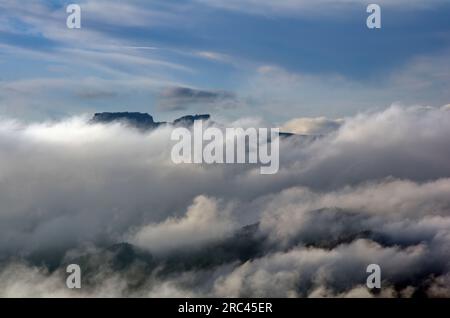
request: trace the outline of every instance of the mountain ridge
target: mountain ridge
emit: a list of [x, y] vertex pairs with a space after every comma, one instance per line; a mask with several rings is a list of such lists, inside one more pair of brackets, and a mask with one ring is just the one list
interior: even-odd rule
[[159, 127], [163, 125], [184, 126], [189, 126], [193, 125], [194, 121], [199, 120], [205, 121], [209, 120], [211, 116], [208, 114], [204, 114], [186, 115], [176, 119], [172, 122], [156, 122], [153, 117], [153, 116], [147, 113], [135, 112], [102, 112], [98, 113], [95, 113], [93, 117], [90, 121], [90, 123], [101, 123], [106, 124], [118, 122], [127, 124], [134, 127], [144, 130], [154, 129]]
[[[193, 125], [196, 120], [206, 121], [211, 120], [211, 114], [205, 114], [185, 115], [176, 119], [171, 122], [166, 122], [164, 121], [158, 122], [154, 120], [153, 116], [148, 113], [136, 112], [99, 112], [94, 114], [89, 123], [96, 124], [98, 123], [103, 124], [115, 123], [119, 122], [141, 130], [151, 130], [166, 125], [189, 127]], [[303, 135], [287, 132], [279, 132], [279, 136], [282, 138], [287, 138], [296, 136], [310, 139], [314, 139], [321, 136]]]

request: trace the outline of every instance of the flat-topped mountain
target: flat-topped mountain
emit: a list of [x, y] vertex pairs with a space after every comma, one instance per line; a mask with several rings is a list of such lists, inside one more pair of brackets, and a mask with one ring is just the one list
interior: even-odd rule
[[176, 119], [172, 123], [162, 122], [155, 122], [153, 118], [150, 114], [146, 113], [134, 112], [103, 112], [101, 113], [95, 113], [92, 119], [91, 118], [91, 123], [108, 123], [121, 122], [140, 129], [154, 129], [162, 125], [170, 124], [180, 126], [188, 126], [193, 125], [195, 120], [210, 120], [210, 114], [203, 114], [189, 115]]
[[195, 120], [203, 120], [205, 121], [210, 119], [210, 115], [208, 114], [203, 114], [199, 115], [190, 115], [184, 116], [175, 120], [174, 120], [173, 124], [176, 125], [182, 125], [186, 126], [193, 125]]
[[103, 112], [101, 113], [95, 113], [91, 121], [93, 123], [105, 123], [122, 122], [134, 127], [142, 129], [153, 129], [165, 123], [163, 122], [155, 122], [152, 116], [147, 113], [131, 112]]

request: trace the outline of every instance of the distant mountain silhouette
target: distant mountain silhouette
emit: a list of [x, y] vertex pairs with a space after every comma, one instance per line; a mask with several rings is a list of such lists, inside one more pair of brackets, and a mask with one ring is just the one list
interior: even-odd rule
[[155, 122], [153, 118], [150, 114], [146, 113], [134, 112], [103, 112], [101, 113], [95, 113], [93, 117], [90, 122], [93, 123], [102, 123], [107, 124], [109, 123], [120, 122], [136, 128], [145, 130], [158, 128], [160, 126], [169, 124], [179, 126], [189, 126], [193, 125], [194, 121], [199, 120], [203, 120], [205, 121], [210, 119], [210, 114], [202, 114], [190, 115], [184, 116], [175, 120], [171, 123], [163, 122]]
[[[132, 112], [104, 112], [100, 113], [95, 113], [90, 122], [93, 123], [101, 123], [106, 124], [119, 122], [141, 130], [148, 130], [155, 129], [163, 125], [168, 125], [188, 127], [192, 126], [196, 120], [209, 121], [211, 118], [210, 114], [204, 114], [186, 115], [174, 120], [173, 122], [155, 122], [152, 116], [148, 113]], [[292, 137], [299, 137], [302, 142], [307, 141], [312, 141], [322, 136], [320, 135], [299, 135], [294, 133], [280, 132], [279, 135], [281, 139], [284, 139]]]
[[175, 125], [179, 125], [188, 126], [193, 125], [194, 121], [198, 120], [202, 120], [206, 121], [210, 119], [210, 115], [208, 114], [203, 114], [201, 115], [190, 115], [184, 116], [175, 120], [174, 120], [173, 124]]

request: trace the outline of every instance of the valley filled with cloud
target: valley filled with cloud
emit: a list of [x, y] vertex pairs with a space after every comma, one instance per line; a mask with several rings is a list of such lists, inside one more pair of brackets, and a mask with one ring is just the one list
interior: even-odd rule
[[[170, 159], [172, 126], [163, 126], [147, 132], [122, 123], [92, 123], [87, 115], [54, 121], [27, 123], [2, 118], [0, 127], [0, 297], [210, 297], [450, 297], [450, 263], [450, 113], [447, 108], [392, 106], [383, 110], [335, 119], [296, 118], [285, 125], [304, 134], [282, 139], [280, 143], [280, 171], [274, 175], [260, 175], [257, 165], [216, 165], [174, 164]], [[79, 290], [68, 290], [65, 284], [66, 264], [79, 263], [83, 271], [83, 287]], [[382, 267], [382, 290], [373, 292], [366, 288], [366, 266], [373, 262]]]

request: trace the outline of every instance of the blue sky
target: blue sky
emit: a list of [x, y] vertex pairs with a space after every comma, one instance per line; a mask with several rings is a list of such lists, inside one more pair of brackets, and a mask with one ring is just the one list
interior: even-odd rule
[[[370, 31], [366, 26], [366, 7], [369, 2], [358, 0], [337, 1], [333, 0], [208, 0], [106, 1], [102, 0], [66, 1], [20, 1], [0, 0], [0, 116], [24, 119], [55, 118], [98, 111], [146, 111], [163, 120], [170, 119], [181, 114], [207, 112], [218, 118], [260, 117], [274, 124], [296, 117], [309, 116], [341, 117], [368, 110], [387, 107], [393, 103], [439, 107], [450, 103], [449, 81], [450, 73], [450, 2], [443, 0], [420, 1], [416, 0], [378, 1], [382, 9], [382, 29]], [[67, 30], [65, 8], [68, 3], [79, 3], [82, 9], [82, 29]]]

